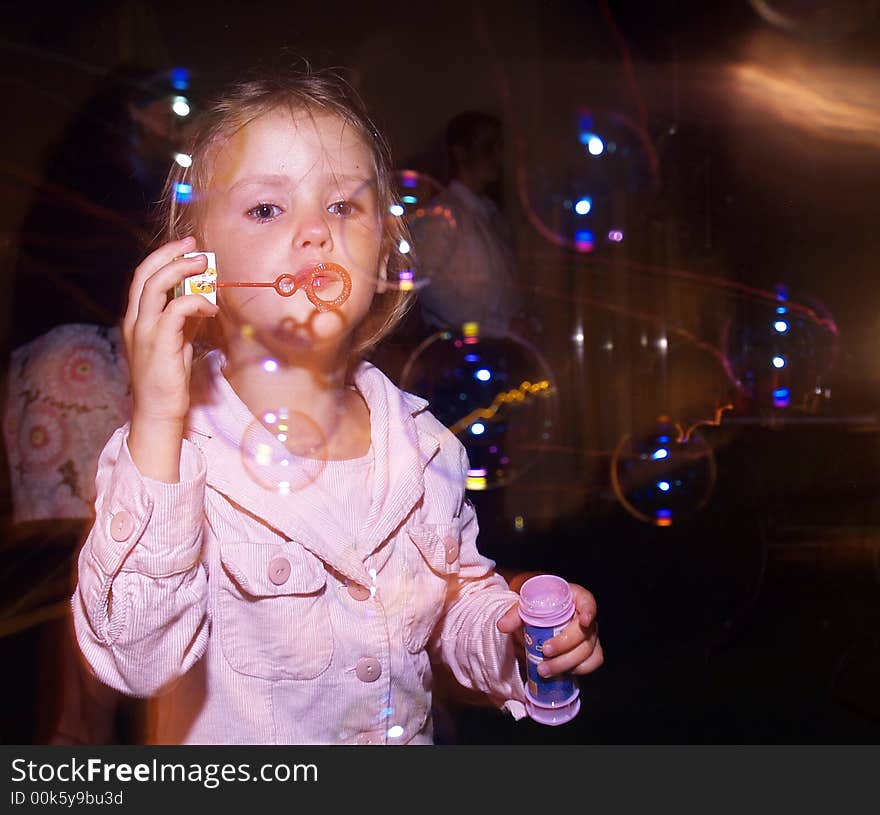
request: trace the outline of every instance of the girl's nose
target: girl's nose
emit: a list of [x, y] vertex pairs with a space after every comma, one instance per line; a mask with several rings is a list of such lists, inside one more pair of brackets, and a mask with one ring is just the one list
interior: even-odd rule
[[315, 213], [304, 216], [299, 223], [294, 238], [294, 244], [299, 248], [319, 248], [325, 250], [332, 248], [332, 235], [328, 221], [322, 214]]

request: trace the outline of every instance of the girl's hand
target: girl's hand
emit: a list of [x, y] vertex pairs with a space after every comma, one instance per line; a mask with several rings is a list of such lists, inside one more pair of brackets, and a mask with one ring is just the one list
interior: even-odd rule
[[[600, 667], [604, 661], [603, 651], [598, 638], [596, 621], [597, 605], [594, 597], [588, 590], [577, 584], [569, 583], [575, 605], [574, 617], [562, 632], [544, 643], [543, 652], [545, 658], [538, 670], [544, 676], [552, 676], [567, 672], [579, 675], [591, 673]], [[514, 634], [522, 646], [522, 621], [519, 615], [518, 604], [514, 604], [497, 623], [498, 629], [504, 633]]]
[[189, 383], [193, 352], [192, 341], [194, 330], [187, 318], [215, 316], [219, 308], [199, 295], [188, 295], [168, 301], [167, 291], [183, 278], [205, 270], [207, 263], [205, 256], [183, 259], [182, 254], [195, 250], [195, 238], [188, 237], [162, 246], [147, 256], [135, 271], [129, 293], [128, 307], [123, 322], [123, 337], [131, 375], [133, 399], [132, 426], [128, 444], [133, 458], [145, 475], [167, 481], [176, 481], [184, 420], [190, 405]]

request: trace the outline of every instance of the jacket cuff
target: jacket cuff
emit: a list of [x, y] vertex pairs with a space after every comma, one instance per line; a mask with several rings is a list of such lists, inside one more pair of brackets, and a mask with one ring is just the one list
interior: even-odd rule
[[109, 489], [98, 511], [95, 523], [103, 525], [105, 533], [95, 538], [94, 555], [105, 573], [114, 576], [121, 568], [153, 577], [162, 577], [188, 570], [199, 560], [204, 502], [206, 463], [200, 450], [184, 438], [181, 456], [181, 482], [171, 484], [150, 479], [142, 475], [132, 460], [128, 449], [127, 434], [122, 439], [117, 460], [109, 484]]

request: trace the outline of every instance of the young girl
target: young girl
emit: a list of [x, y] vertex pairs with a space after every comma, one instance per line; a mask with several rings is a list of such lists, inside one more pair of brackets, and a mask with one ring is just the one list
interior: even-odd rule
[[[173, 171], [166, 191], [168, 239], [135, 270], [123, 330], [131, 373], [134, 405], [131, 422], [117, 431], [102, 452], [97, 478], [96, 521], [81, 553], [73, 607], [79, 647], [99, 679], [129, 695], [154, 697], [149, 740], [155, 743], [432, 743], [430, 659], [442, 661], [465, 688], [482, 693], [518, 718], [524, 715], [516, 595], [476, 548], [477, 520], [464, 492], [467, 463], [462, 445], [426, 409], [426, 402], [397, 389], [377, 368], [359, 360], [405, 313], [409, 295], [389, 285], [408, 262], [400, 250], [405, 228], [390, 212], [392, 170], [387, 149], [351, 91], [330, 75], [310, 73], [289, 78], [250, 80], [232, 87], [207, 113], [193, 145], [191, 168]], [[578, 616], [546, 649], [548, 673], [589, 673], [603, 662], [594, 624], [595, 603], [588, 591], [575, 585]], [[203, 272], [208, 261], [195, 251], [215, 252], [220, 287], [217, 307], [197, 293], [168, 300], [167, 294], [181, 279]], [[218, 348], [194, 362], [193, 339], [198, 323], [208, 328]]]

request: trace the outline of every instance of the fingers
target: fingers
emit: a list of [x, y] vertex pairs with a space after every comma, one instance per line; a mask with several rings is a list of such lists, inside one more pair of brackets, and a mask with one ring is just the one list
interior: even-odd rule
[[593, 594], [583, 587], [576, 584], [570, 584], [573, 594], [576, 612], [576, 617], [582, 626], [586, 627], [590, 625], [595, 621], [597, 612], [597, 603]]
[[129, 341], [141, 315], [157, 318], [165, 306], [167, 298], [166, 292], [187, 274], [196, 274], [206, 266], [207, 259], [203, 256], [185, 259], [181, 255], [195, 248], [195, 239], [190, 237], [165, 244], [147, 256], [135, 270], [129, 292], [128, 306], [123, 323], [124, 334]]
[[597, 668], [603, 663], [604, 659], [597, 632], [594, 626], [588, 630], [586, 638], [569, 649], [550, 649], [559, 656], [550, 659], [547, 655], [549, 641], [542, 646], [545, 657], [538, 671], [545, 676], [552, 676], [567, 672], [580, 674], [587, 673]]
[[571, 673], [578, 675], [584, 675], [592, 672], [599, 668], [604, 662], [604, 655], [601, 643], [597, 640], [591, 653], [587, 658], [571, 669]]

